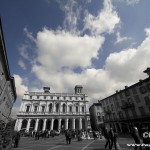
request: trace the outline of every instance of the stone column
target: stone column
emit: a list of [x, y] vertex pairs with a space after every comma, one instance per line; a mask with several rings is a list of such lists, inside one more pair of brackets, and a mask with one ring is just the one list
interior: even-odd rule
[[43, 129], [41, 130], [45, 131], [46, 125], [46, 123], [47, 119], [44, 119]]
[[17, 131], [20, 131], [21, 129], [23, 119], [19, 119], [18, 123], [18, 127]]
[[65, 130], [69, 129], [68, 128], [68, 119], [69, 118], [65, 119]]
[[51, 122], [51, 128], [49, 129], [53, 130], [54, 120], [52, 117]]
[[79, 121], [79, 128], [81, 131], [82, 127], [82, 118], [80, 118]]
[[75, 118], [73, 118], [72, 121], [72, 129], [75, 130]]
[[38, 127], [39, 119], [36, 119], [35, 130], [36, 132], [38, 129]]
[[26, 131], [29, 132], [30, 127], [31, 119], [28, 119], [28, 121]]
[[17, 119], [15, 123], [15, 125], [14, 130], [17, 131], [19, 129], [17, 129], [19, 121], [19, 119]]
[[61, 117], [59, 120], [58, 129], [59, 130], [61, 130], [61, 119], [62, 121]]

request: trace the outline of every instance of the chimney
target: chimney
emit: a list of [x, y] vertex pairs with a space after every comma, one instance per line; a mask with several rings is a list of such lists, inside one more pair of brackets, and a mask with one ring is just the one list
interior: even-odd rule
[[147, 68], [147, 69], [142, 72], [149, 74], [148, 75], [150, 78], [150, 68]]
[[50, 87], [43, 87], [44, 93], [50, 93]]

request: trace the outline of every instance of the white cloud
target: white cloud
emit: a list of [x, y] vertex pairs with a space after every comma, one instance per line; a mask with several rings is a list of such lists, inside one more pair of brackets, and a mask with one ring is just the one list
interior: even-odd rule
[[19, 59], [18, 64], [23, 70], [26, 70], [26, 66], [24, 62], [21, 60], [20, 61]]
[[120, 20], [120, 18], [119, 18], [117, 13], [114, 9], [112, 4], [110, 0], [104, 0], [104, 8], [99, 12], [98, 16], [94, 16], [91, 14], [87, 12], [85, 18], [85, 25], [84, 29], [86, 30], [87, 28], [91, 33], [93, 35], [98, 35], [104, 33], [110, 33], [114, 32], [115, 27], [119, 24]]
[[63, 1], [59, 0], [61, 1], [56, 1], [59, 3], [60, 7], [64, 12], [65, 13], [64, 26], [65, 30], [69, 31], [73, 33], [77, 33], [77, 28], [78, 20], [80, 20], [80, 13], [82, 8], [80, 8], [82, 7], [78, 5], [77, 1], [73, 0]]
[[11, 112], [11, 116], [10, 114], [11, 118], [16, 119], [17, 117], [18, 112], [19, 114], [19, 107], [13, 107]]
[[127, 4], [130, 5], [134, 5], [138, 3], [139, 3], [140, 0], [126, 0]]
[[26, 91], [28, 91], [28, 87], [24, 85], [23, 79], [19, 76], [19, 75], [15, 74], [13, 75], [15, 79], [15, 83], [17, 95], [17, 99], [21, 100], [22, 99], [25, 92]]
[[98, 54], [98, 52], [104, 42], [104, 37], [100, 36], [87, 36], [89, 35], [80, 36], [63, 31], [57, 30], [59, 31], [52, 31], [45, 28], [44, 27], [43, 31], [38, 33], [37, 35], [37, 39], [38, 55], [37, 62], [41, 64], [41, 66], [49, 67], [45, 69], [58, 70], [59, 70], [66, 67], [71, 69], [75, 68], [79, 66], [82, 68], [84, 68], [88, 67], [92, 65], [92, 62], [91, 62], [93, 58], [97, 58]]
[[30, 41], [35, 42], [36, 42], [32, 34], [32, 32], [29, 32], [27, 28], [25, 26], [24, 31], [26, 35], [30, 40]]
[[130, 37], [123, 36], [125, 37], [121, 37], [120, 32], [117, 32], [116, 34], [117, 38], [115, 44], [118, 44], [128, 40], [132, 40], [131, 39]]
[[19, 46], [19, 50], [20, 54], [24, 59], [29, 60], [29, 55], [27, 51], [28, 47], [28, 45], [23, 44], [20, 48]]

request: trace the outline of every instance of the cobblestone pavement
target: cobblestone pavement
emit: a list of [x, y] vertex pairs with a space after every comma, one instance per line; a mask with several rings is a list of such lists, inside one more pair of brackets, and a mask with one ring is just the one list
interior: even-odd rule
[[[67, 145], [65, 140], [65, 136], [61, 135], [53, 138], [52, 137], [48, 138], [40, 138], [40, 140], [35, 140], [34, 138], [30, 137], [21, 137], [20, 143], [18, 148], [14, 148], [13, 150], [104, 150], [105, 139], [98, 139], [96, 140], [92, 139], [80, 141], [77, 141], [77, 139], [73, 139], [71, 144], [69, 145]], [[130, 138], [119, 138], [119, 143], [122, 149], [123, 150], [132, 149], [128, 147], [127, 148], [127, 143], [129, 144], [134, 143], [132, 139]]]

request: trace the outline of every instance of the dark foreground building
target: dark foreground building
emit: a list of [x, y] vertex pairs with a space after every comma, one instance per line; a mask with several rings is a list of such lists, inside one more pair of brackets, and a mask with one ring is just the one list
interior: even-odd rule
[[12, 77], [10, 73], [8, 60], [7, 57], [6, 48], [5, 46], [3, 33], [1, 21], [0, 19], [0, 121], [7, 123], [9, 120], [9, 118], [11, 111], [13, 105], [16, 100], [16, 90], [15, 86], [14, 77]]
[[141, 80], [133, 85], [129, 87], [125, 85], [125, 89], [118, 91], [114, 94], [99, 101], [99, 103], [101, 103], [105, 113], [105, 119], [104, 121], [107, 126], [109, 126], [111, 125], [119, 132], [127, 133], [131, 131], [130, 130], [131, 124], [135, 124], [138, 128], [139, 130], [148, 125], [150, 122], [150, 68], [148, 68], [143, 72], [146, 73], [149, 75], [149, 77], [143, 80]]
[[104, 119], [104, 113], [101, 103], [93, 103], [93, 105], [89, 108], [90, 116], [91, 126], [92, 130], [97, 131], [95, 130], [99, 130], [102, 126], [104, 122], [103, 123]]

